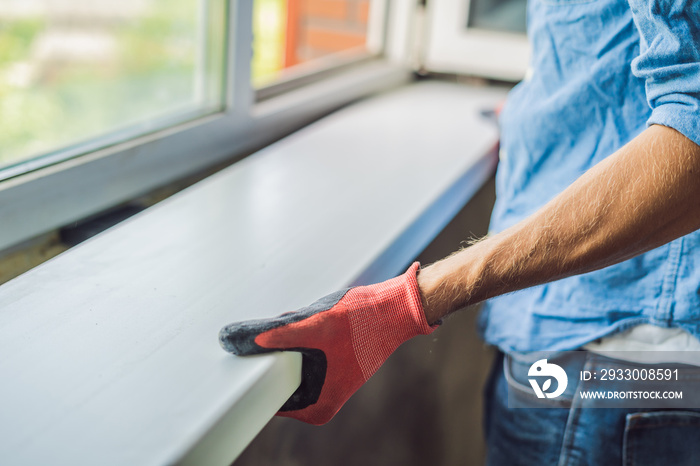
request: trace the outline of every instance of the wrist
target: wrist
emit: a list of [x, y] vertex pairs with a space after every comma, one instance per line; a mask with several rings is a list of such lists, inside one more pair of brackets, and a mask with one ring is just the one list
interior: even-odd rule
[[493, 296], [489, 294], [490, 287], [486, 278], [489, 274], [487, 264], [493, 255], [493, 248], [489, 246], [485, 242], [481, 242], [448, 257], [421, 270], [417, 278], [419, 291], [426, 319], [428, 323], [436, 322], [453, 312]]

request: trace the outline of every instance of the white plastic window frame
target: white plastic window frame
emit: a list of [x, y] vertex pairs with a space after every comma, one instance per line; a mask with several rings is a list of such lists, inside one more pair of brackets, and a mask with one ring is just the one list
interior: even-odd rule
[[367, 45], [371, 53], [378, 56], [373, 60], [363, 60], [356, 65], [260, 102], [256, 102], [256, 92], [250, 80], [250, 51], [252, 47], [252, 22], [253, 0], [229, 0], [228, 37], [226, 64], [227, 86], [224, 111], [179, 124], [8, 179], [0, 182], [0, 251], [40, 235], [138, 197], [150, 191], [271, 142], [334, 109], [364, 96], [409, 82], [411, 73], [405, 62], [411, 12], [411, 0], [372, 0]]
[[424, 65], [427, 70], [439, 72], [467, 74], [509, 81], [518, 81], [523, 78], [528, 68], [530, 56], [530, 47], [526, 36], [522, 34], [485, 30], [476, 28], [467, 28], [469, 13], [470, 0], [427, 0], [427, 40], [424, 56]]

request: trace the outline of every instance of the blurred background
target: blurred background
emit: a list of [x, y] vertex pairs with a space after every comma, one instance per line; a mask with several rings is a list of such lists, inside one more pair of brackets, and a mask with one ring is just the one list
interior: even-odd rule
[[[125, 0], [97, 1], [75, 0], [0, 0], [0, 168], [32, 160], [108, 134], [120, 140], [119, 135], [140, 134], [220, 110], [224, 107], [224, 57], [226, 44], [227, 10], [225, 0]], [[254, 37], [251, 80], [256, 89], [281, 81], [295, 66], [324, 67], [323, 62], [339, 54], [364, 51], [370, 0], [254, 0]]]

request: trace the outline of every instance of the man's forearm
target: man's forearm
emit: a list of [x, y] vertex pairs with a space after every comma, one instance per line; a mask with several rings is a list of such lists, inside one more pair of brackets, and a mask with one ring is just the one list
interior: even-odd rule
[[532, 216], [505, 230], [420, 271], [418, 278], [427, 321], [431, 323], [460, 308], [502, 294], [612, 265], [659, 246], [700, 228], [700, 147], [675, 130], [661, 126], [652, 126], [624, 147], [594, 167]]

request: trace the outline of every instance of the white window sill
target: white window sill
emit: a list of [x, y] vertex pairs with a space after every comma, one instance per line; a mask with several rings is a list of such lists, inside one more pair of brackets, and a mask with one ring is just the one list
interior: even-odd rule
[[234, 357], [221, 350], [216, 339], [219, 328], [232, 321], [271, 316], [306, 305], [321, 296], [350, 284], [382, 280], [402, 271], [491, 174], [495, 165], [496, 125], [480, 116], [481, 109], [494, 107], [505, 95], [505, 91], [426, 81], [362, 102], [324, 118], [0, 287], [0, 454], [3, 464], [229, 464], [297, 387], [301, 360], [295, 353], [245, 358]]

